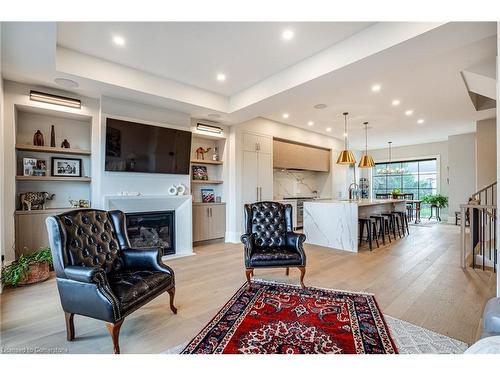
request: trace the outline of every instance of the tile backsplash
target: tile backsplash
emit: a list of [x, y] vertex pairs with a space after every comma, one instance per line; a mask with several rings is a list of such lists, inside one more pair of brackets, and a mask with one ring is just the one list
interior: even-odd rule
[[298, 196], [312, 196], [314, 195], [313, 191], [318, 191], [320, 196], [330, 195], [329, 178], [329, 173], [316, 172], [310, 171], [293, 171], [277, 169], [274, 169], [273, 174], [273, 181], [274, 189], [273, 193], [274, 199], [282, 199], [283, 197]]

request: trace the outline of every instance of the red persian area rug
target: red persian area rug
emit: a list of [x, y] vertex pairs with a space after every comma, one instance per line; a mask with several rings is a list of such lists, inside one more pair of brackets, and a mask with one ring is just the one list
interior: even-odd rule
[[309, 287], [304, 290], [295, 286], [262, 281], [253, 281], [249, 291], [245, 283], [238, 291], [210, 322], [183, 350], [183, 354], [327, 354], [396, 354], [397, 350], [373, 295]]

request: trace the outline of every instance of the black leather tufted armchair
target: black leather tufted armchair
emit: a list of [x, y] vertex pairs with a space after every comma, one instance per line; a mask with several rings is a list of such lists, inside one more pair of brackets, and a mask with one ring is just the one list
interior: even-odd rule
[[125, 226], [125, 215], [120, 211], [105, 211], [89, 209], [81, 209], [46, 218], [46, 223], [62, 307], [65, 313], [67, 334], [67, 341], [74, 340], [74, 314], [82, 315], [105, 321], [113, 341], [114, 353], [119, 354], [119, 331], [126, 316], [166, 291], [170, 294], [170, 307], [175, 315], [178, 310], [174, 307], [175, 283], [173, 270], [162, 263], [158, 249], [131, 249]]
[[300, 282], [303, 289], [304, 287], [303, 279], [305, 274], [306, 256], [303, 248], [303, 244], [306, 238], [304, 234], [294, 233], [292, 221], [292, 205], [285, 205], [275, 202], [258, 202], [251, 204], [245, 204], [244, 208], [245, 218], [245, 233], [241, 238], [245, 251], [244, 255], [247, 281], [250, 287], [250, 281], [254, 268], [263, 268], [286, 267], [286, 274], [289, 275], [289, 267], [298, 267], [301, 273]]

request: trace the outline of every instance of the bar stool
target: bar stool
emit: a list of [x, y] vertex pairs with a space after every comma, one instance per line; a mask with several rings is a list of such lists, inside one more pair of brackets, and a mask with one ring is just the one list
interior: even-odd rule
[[[402, 230], [404, 235], [409, 234], [408, 216], [406, 212], [404, 211], [393, 211], [394, 215], [395, 213], [399, 220], [400, 218], [398, 225], [401, 225]], [[406, 230], [406, 234], [405, 233]]]
[[388, 234], [389, 243], [391, 243], [390, 232], [389, 221], [390, 219], [386, 216], [380, 215], [374, 214], [376, 215], [371, 215], [370, 217], [375, 219], [378, 223], [379, 227], [378, 236], [382, 236], [382, 240], [384, 245], [386, 244], [385, 237], [386, 234]]
[[397, 224], [397, 220], [398, 222], [399, 218], [396, 214], [390, 213], [382, 213], [382, 216], [384, 216], [388, 218], [389, 222], [389, 238], [391, 230], [395, 241], [397, 239], [396, 232], [397, 229], [398, 233], [398, 234], [401, 239], [400, 227]]
[[[377, 234], [377, 223], [375, 219], [367, 217], [361, 217], [357, 220], [360, 225], [360, 232], [359, 243], [361, 246], [363, 239], [364, 228], [366, 227], [367, 231], [367, 239], [366, 239], [369, 244], [369, 248], [371, 252], [373, 247], [372, 244], [372, 240], [375, 239], [377, 247], [378, 248], [379, 246]], [[372, 235], [375, 234], [375, 236]]]

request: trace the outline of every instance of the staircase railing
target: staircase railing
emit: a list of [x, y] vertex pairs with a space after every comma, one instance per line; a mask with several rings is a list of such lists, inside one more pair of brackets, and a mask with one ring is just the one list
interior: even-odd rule
[[471, 196], [472, 199], [479, 202], [479, 204], [489, 205], [493, 205], [496, 206], [497, 204], [497, 183], [496, 181], [491, 184], [481, 189], [475, 193]]
[[497, 255], [497, 239], [496, 235], [497, 213], [497, 206], [492, 204], [472, 204], [467, 204], [461, 205], [461, 255], [461, 264], [463, 268], [470, 266], [474, 268], [480, 267], [484, 270], [491, 269], [496, 273]]

